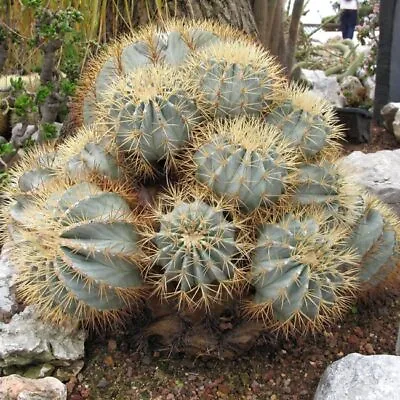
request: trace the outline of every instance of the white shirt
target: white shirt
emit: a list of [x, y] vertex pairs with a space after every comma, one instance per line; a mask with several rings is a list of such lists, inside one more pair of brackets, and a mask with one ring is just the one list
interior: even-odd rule
[[357, 10], [358, 8], [357, 0], [349, 0], [351, 1], [344, 0], [340, 0], [340, 9], [348, 9]]

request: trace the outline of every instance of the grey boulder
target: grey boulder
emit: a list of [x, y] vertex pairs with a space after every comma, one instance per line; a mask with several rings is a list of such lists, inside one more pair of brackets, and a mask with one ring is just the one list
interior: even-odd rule
[[20, 366], [24, 366], [32, 364], [47, 363], [58, 366], [69, 366], [75, 361], [83, 359], [84, 355], [84, 348], [85, 332], [69, 325], [57, 326], [41, 320], [36, 315], [32, 306], [28, 306], [23, 312], [14, 315], [9, 323], [0, 323], [0, 367]]
[[373, 77], [367, 76], [363, 81], [363, 86], [365, 87], [366, 91], [367, 97], [373, 101], [374, 101], [376, 85], [376, 78], [374, 75]]
[[299, 80], [305, 82], [309, 85], [311, 89], [317, 96], [325, 99], [334, 105], [338, 107], [343, 107], [345, 101], [344, 97], [340, 95], [340, 87], [335, 76], [326, 76], [324, 71], [320, 70], [313, 70], [301, 69], [299, 76]]
[[14, 279], [15, 274], [13, 266], [9, 258], [9, 254], [10, 250], [9, 246], [4, 245], [1, 251], [0, 260], [0, 321], [4, 321], [5, 319], [9, 317], [13, 314], [17, 307], [13, 289]]
[[0, 399], [9, 400], [67, 400], [67, 390], [65, 385], [55, 378], [51, 377], [47, 377], [42, 379], [31, 379], [22, 377], [18, 375], [12, 375], [0, 378]]
[[327, 368], [320, 381], [313, 400], [400, 400], [400, 357], [391, 355], [377, 355], [365, 356], [355, 353], [353, 353], [335, 362]]
[[392, 124], [393, 128], [393, 133], [397, 141], [400, 142], [400, 108], [396, 113]]
[[[345, 76], [340, 83], [340, 87], [341, 91], [345, 97], [346, 105], [351, 106], [353, 105], [352, 102], [361, 103], [364, 97], [364, 92], [363, 94], [364, 89], [363, 85], [357, 77], [353, 76]], [[349, 103], [350, 100], [350, 105]]]
[[354, 152], [340, 160], [340, 164], [349, 174], [356, 183], [367, 188], [372, 193], [378, 196], [382, 201], [386, 203], [400, 216], [400, 176], [398, 172], [400, 169], [400, 149], [398, 150], [385, 150], [374, 153], [365, 154], [358, 151]]
[[398, 102], [391, 102], [387, 104], [381, 109], [381, 114], [384, 120], [384, 124], [386, 128], [389, 132], [393, 133], [393, 122], [395, 118], [396, 114], [400, 108], [400, 103]]

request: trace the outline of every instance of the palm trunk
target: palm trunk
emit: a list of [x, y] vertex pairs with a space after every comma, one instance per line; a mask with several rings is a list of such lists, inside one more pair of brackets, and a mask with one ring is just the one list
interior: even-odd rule
[[295, 0], [291, 17], [289, 30], [287, 43], [286, 50], [286, 60], [285, 64], [288, 74], [291, 72], [294, 62], [296, 46], [300, 21], [302, 15], [304, 4], [304, 0]]
[[182, 0], [176, 3], [173, 1], [169, 3], [169, 12], [171, 16], [178, 17], [185, 16], [194, 19], [216, 19], [221, 22], [227, 23], [242, 30], [247, 33], [256, 35], [258, 31], [251, 5], [249, 0], [209, 0], [205, 1], [191, 0]]

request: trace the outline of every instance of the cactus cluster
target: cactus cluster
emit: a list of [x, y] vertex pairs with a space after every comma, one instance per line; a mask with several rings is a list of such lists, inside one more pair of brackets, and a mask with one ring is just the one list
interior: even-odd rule
[[365, 53], [363, 51], [359, 51], [351, 39], [347, 39], [333, 39], [322, 45], [313, 46], [311, 52], [304, 57], [303, 60], [295, 64], [292, 71], [295, 75], [301, 68], [316, 70], [316, 69], [324, 71], [326, 76], [336, 75], [338, 81], [340, 81], [347, 76], [355, 76], [358, 70], [362, 67], [366, 57]]
[[[13, 172], [13, 178], [6, 191], [8, 201], [1, 218], [8, 228], [7, 239], [14, 243], [15, 263], [19, 266], [18, 293], [23, 301], [35, 305], [44, 317], [56, 322], [72, 317], [90, 325], [114, 321], [128, 311], [150, 314], [143, 336], [156, 335], [172, 346], [173, 338], [200, 353], [217, 347], [221, 341], [239, 347], [271, 328], [287, 332], [317, 330], [344, 314], [359, 293], [385, 281], [396, 271], [399, 248], [397, 220], [387, 208], [353, 184], [347, 174], [336, 165], [341, 134], [331, 106], [304, 89], [287, 83], [277, 63], [264, 49], [240, 32], [214, 23], [175, 21], [161, 26], [150, 26], [112, 45], [91, 66], [84, 76], [73, 110], [77, 131], [55, 148], [42, 148], [26, 155]], [[217, 321], [235, 314], [235, 321], [227, 325]]]

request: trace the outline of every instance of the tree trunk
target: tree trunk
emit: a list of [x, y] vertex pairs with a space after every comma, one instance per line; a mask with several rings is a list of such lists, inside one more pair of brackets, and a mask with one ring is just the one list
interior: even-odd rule
[[[11, 2], [6, 2], [4, 7], [5, 7], [3, 15], [1, 20], [0, 21], [0, 36], [6, 36], [1, 39], [0, 40], [0, 73], [1, 73], [5, 65], [7, 59], [9, 47], [8, 40], [7, 27], [11, 25], [10, 14], [10, 5], [12, 5], [13, 1], [9, 1]], [[3, 25], [4, 22], [7, 25]], [[4, 30], [3, 35], [2, 34], [2, 30], [3, 32]]]
[[[175, 17], [184, 17], [190, 19], [205, 19], [214, 20], [231, 25], [257, 38], [286, 68], [287, 73], [289, 76], [294, 57], [299, 24], [305, 0], [294, 0], [293, 11], [288, 34], [286, 24], [286, 0], [164, 0], [160, 1], [158, 7], [156, 1], [147, 3], [143, 1], [134, 2], [130, 10], [130, 15], [125, 17], [130, 20], [134, 26], [140, 26], [158, 17], [162, 20]], [[117, 0], [107, 9], [107, 19], [106, 36], [113, 35], [116, 12], [119, 16], [118, 20], [124, 20], [125, 9], [120, 7], [123, 0]], [[123, 32], [129, 27], [125, 24], [120, 22], [118, 29]]]
[[184, 16], [194, 19], [215, 19], [224, 23], [228, 23], [233, 26], [240, 29], [249, 34], [258, 35], [257, 27], [250, 2], [249, 0], [201, 0], [178, 0], [178, 1], [169, 1], [169, 14], [174, 17], [180, 17]]
[[1, 42], [0, 43], [0, 73], [1, 73], [4, 67], [5, 63], [7, 59], [8, 48], [6, 40], [5, 40]]
[[44, 85], [53, 81], [53, 77], [56, 69], [56, 52], [60, 49], [62, 45], [62, 41], [60, 39], [56, 39], [51, 41], [47, 44], [43, 46], [43, 52], [44, 56], [43, 61], [40, 77], [41, 84]]
[[271, 16], [270, 5], [272, 3], [276, 3], [277, 0], [268, 1], [262, 0], [254, 0], [253, 10], [256, 24], [258, 28], [260, 42], [261, 41], [264, 45], [269, 42], [270, 26], [269, 20]]
[[286, 49], [286, 60], [285, 65], [287, 69], [289, 75], [293, 66], [295, 55], [296, 46], [300, 21], [302, 15], [304, 4], [304, 0], [295, 0], [291, 17], [289, 30], [287, 44]]
[[264, 45], [270, 50], [273, 55], [277, 56], [280, 61], [283, 61], [285, 52], [284, 49], [281, 49], [282, 43], [283, 31], [284, 27], [283, 26], [284, 4], [284, 0], [278, 0], [275, 8], [274, 9], [274, 13], [272, 17], [268, 23], [270, 24], [271, 33], [269, 43]]

